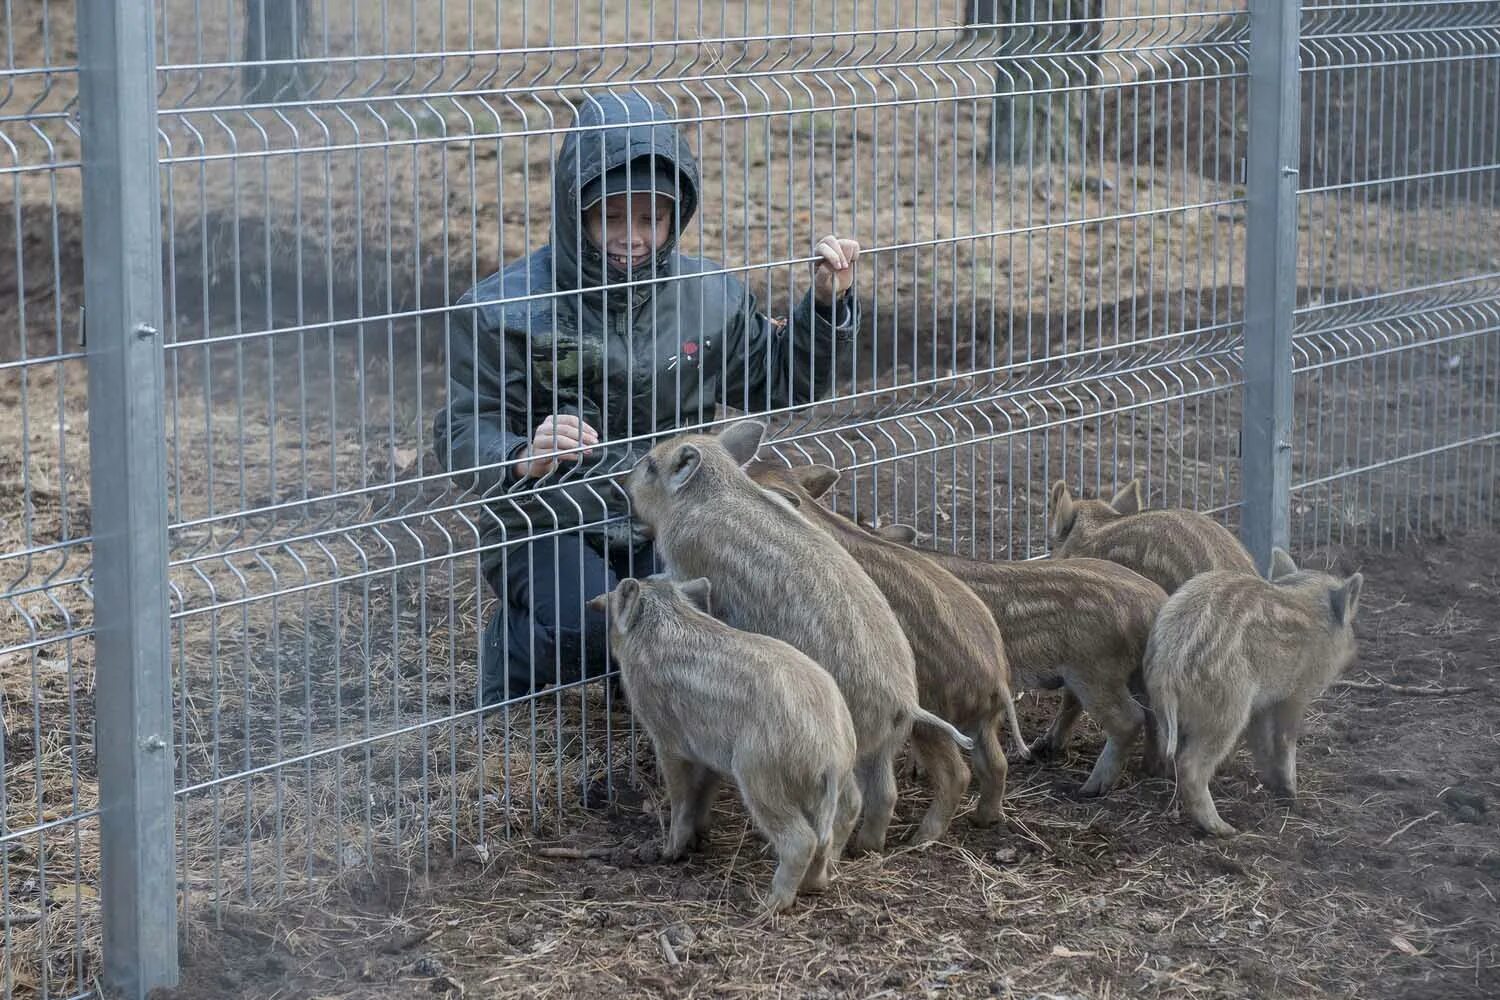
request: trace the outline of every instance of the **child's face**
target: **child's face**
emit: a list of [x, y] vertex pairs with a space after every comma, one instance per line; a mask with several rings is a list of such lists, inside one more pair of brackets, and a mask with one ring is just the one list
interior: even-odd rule
[[645, 266], [671, 235], [674, 207], [671, 197], [639, 193], [609, 196], [585, 211], [583, 219], [584, 230], [593, 243], [603, 251], [609, 263], [619, 270], [626, 271]]

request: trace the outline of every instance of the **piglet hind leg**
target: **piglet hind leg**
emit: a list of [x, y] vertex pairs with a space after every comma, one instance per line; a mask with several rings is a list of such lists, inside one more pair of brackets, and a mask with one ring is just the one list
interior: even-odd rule
[[931, 803], [912, 838], [912, 844], [925, 844], [939, 839], [944, 835], [967, 790], [971, 775], [957, 747], [947, 735], [931, 727], [919, 724], [913, 728], [912, 745], [923, 762], [932, 790]]
[[1273, 711], [1269, 707], [1252, 712], [1245, 734], [1246, 741], [1252, 753], [1256, 772], [1264, 786], [1274, 794], [1278, 794], [1278, 770], [1276, 757], [1275, 720]]
[[1048, 730], [1027, 748], [1027, 756], [1036, 761], [1043, 761], [1058, 755], [1066, 745], [1082, 711], [1082, 705], [1079, 699], [1071, 690], [1064, 688], [1058, 710]]
[[691, 819], [697, 840], [701, 844], [711, 830], [713, 823], [712, 809], [723, 783], [720, 775], [706, 768], [700, 768], [694, 775], [697, 783], [692, 793], [691, 812]]
[[885, 746], [858, 761], [855, 770], [863, 801], [863, 817], [852, 844], [856, 854], [877, 853], [883, 850], [889, 825], [893, 816], [897, 793], [897, 786], [894, 771], [894, 746]]
[[1078, 695], [1086, 710], [1106, 733], [1107, 741], [1090, 775], [1078, 793], [1082, 798], [1106, 795], [1117, 783], [1136, 740], [1140, 734], [1146, 718], [1144, 711], [1123, 685], [1111, 688], [1080, 685]]
[[819, 894], [825, 891], [831, 879], [832, 870], [829, 854], [829, 844], [819, 841], [816, 847], [810, 863], [798, 889], [801, 894]]
[[1241, 726], [1205, 732], [1197, 729], [1192, 730], [1177, 758], [1178, 788], [1188, 813], [1201, 829], [1215, 836], [1226, 837], [1235, 835], [1238, 831], [1220, 817], [1209, 790], [1209, 783], [1221, 763], [1233, 747]]
[[1168, 778], [1171, 773], [1171, 762], [1167, 760], [1160, 742], [1157, 720], [1150, 706], [1148, 697], [1144, 684], [1142, 672], [1138, 670], [1132, 676], [1130, 683], [1130, 691], [1144, 712], [1143, 735], [1142, 771], [1151, 778]]
[[1003, 802], [1008, 774], [1008, 762], [999, 738], [1000, 718], [996, 718], [981, 728], [972, 761], [980, 783], [978, 803], [971, 817], [973, 823], [979, 826], [991, 826], [1002, 818]]
[[830, 876], [832, 867], [838, 859], [843, 857], [846, 847], [858, 821], [862, 806], [862, 796], [858, 781], [853, 774], [849, 772], [841, 781], [840, 792], [835, 815], [831, 840], [825, 860], [825, 879]]
[[[670, 800], [671, 816], [669, 833], [661, 855], [665, 861], [673, 861], [698, 848], [701, 839], [698, 824], [700, 816], [700, 803], [705, 799], [704, 786], [717, 787], [718, 779], [709, 769], [684, 758], [659, 754], [658, 761]], [[707, 795], [710, 799], [713, 793], [709, 791]]]
[[1297, 698], [1290, 698], [1276, 705], [1269, 712], [1270, 761], [1268, 771], [1262, 775], [1267, 788], [1276, 796], [1293, 803], [1297, 796], [1297, 780], [1296, 757], [1297, 743], [1305, 714], [1305, 704]]
[[746, 803], [754, 821], [766, 834], [776, 852], [778, 863], [764, 909], [765, 915], [782, 912], [793, 904], [799, 889], [807, 878], [819, 848], [817, 834], [800, 809], [789, 803], [771, 803], [759, 801], [746, 796]]

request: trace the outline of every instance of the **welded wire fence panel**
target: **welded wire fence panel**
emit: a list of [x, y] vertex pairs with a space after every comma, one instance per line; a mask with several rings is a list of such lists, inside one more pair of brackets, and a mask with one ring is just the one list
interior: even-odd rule
[[1302, 288], [1296, 322], [1297, 418], [1292, 528], [1296, 545], [1381, 544], [1493, 524], [1500, 443], [1500, 102], [1500, 3], [1416, 2], [1383, 4], [1323, 4], [1304, 7], [1302, 31], [1302, 173], [1299, 284]]
[[88, 488], [89, 457], [86, 376], [81, 334], [82, 280], [79, 143], [71, 120], [78, 94], [72, 2], [42, 1], [0, 8], [0, 409], [0, 770], [0, 997], [66, 997], [86, 989], [97, 971], [99, 940], [97, 779], [92, 736], [93, 706]]
[[[188, 902], [273, 899], [318, 877], [428, 860], [518, 830], [566, 825], [560, 811], [602, 802], [642, 767], [642, 744], [608, 684], [584, 683], [604, 666], [587, 637], [554, 641], [611, 572], [649, 572], [649, 550], [632, 537], [617, 479], [660, 433], [712, 423], [727, 408], [768, 414], [777, 454], [841, 468], [840, 506], [915, 524], [942, 544], [1015, 559], [1045, 552], [1047, 487], [1057, 477], [1092, 492], [1141, 474], [1156, 500], [1226, 512], [1235, 501], [1243, 134], [1233, 115], [1246, 99], [1244, 6], [1223, 3], [1003, 4], [1004, 25], [966, 25], [955, 7], [858, 2], [436, 5], [161, 1], [159, 49], [167, 297], [168, 461], [181, 801], [179, 853]], [[675, 134], [675, 199], [656, 209], [690, 262], [612, 272], [585, 248], [609, 243], [609, 217], [593, 232], [577, 203], [602, 166], [576, 116], [640, 113], [639, 96]], [[552, 412], [581, 417], [602, 440], [589, 455], [536, 479], [514, 449]], [[850, 299], [810, 300], [814, 241], [830, 233], [862, 246]]]
[[[769, 457], [837, 466], [840, 510], [913, 525], [939, 545], [1001, 559], [1045, 554], [1049, 487], [1057, 478], [1090, 495], [1141, 477], [1152, 500], [1236, 518], [1240, 462], [1249, 6], [1227, 0], [901, 4], [864, 0], [483, 4], [332, 0], [156, 0], [162, 247], [164, 310], [166, 447], [180, 884], [189, 915], [273, 900], [394, 865], [408, 870], [517, 832], [558, 831], [652, 767], [580, 606], [614, 575], [652, 571], [650, 547], [632, 531], [619, 477], [661, 435], [753, 411], [770, 420]], [[1359, 541], [1493, 521], [1497, 416], [1494, 188], [1497, 4], [1415, 2], [1304, 7], [1293, 544]], [[89, 988], [96, 963], [97, 891], [86, 457], [78, 143], [72, 6], [49, 0], [7, 14], [0, 110], [0, 283], [4, 448], [3, 811], [0, 815], [4, 995], [61, 995]], [[818, 294], [814, 243], [831, 233], [861, 246], [849, 295]], [[616, 183], [673, 196], [644, 202], [646, 246], [620, 242], [622, 217], [585, 211]], [[595, 432], [553, 469], [523, 451], [537, 425], [560, 413]], [[610, 152], [638, 133], [654, 161]]]

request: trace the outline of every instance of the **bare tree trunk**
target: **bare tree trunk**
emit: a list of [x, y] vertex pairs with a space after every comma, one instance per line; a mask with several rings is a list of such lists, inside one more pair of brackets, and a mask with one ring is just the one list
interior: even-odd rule
[[985, 26], [997, 23], [999, 12], [1000, 0], [965, 0], [964, 7], [964, 25], [969, 26]]
[[992, 34], [999, 19], [1000, 0], [964, 0], [963, 22], [964, 26], [962, 37], [964, 41], [971, 42], [984, 34]]
[[[988, 157], [994, 162], [1036, 165], [1062, 156], [1070, 144], [1081, 137], [1081, 99], [1069, 89], [1093, 84], [1098, 81], [1101, 0], [1006, 0], [995, 13], [1000, 23], [995, 40], [995, 96], [991, 110]], [[968, 0], [975, 7], [983, 7], [986, 0]]]
[[248, 103], [267, 103], [301, 99], [305, 94], [306, 75], [303, 67], [290, 63], [263, 65], [266, 61], [299, 59], [302, 55], [308, 22], [308, 0], [246, 0], [244, 61], [248, 64], [243, 71], [244, 100]]

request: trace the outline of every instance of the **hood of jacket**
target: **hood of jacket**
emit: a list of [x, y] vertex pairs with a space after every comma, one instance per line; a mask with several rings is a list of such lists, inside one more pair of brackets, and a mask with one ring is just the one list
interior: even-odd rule
[[552, 244], [558, 290], [587, 290], [632, 279], [607, 263], [604, 254], [583, 231], [581, 197], [584, 188], [609, 171], [643, 157], [654, 157], [657, 166], [665, 162], [676, 168], [678, 195], [671, 234], [657, 250], [648, 276], [634, 275], [635, 286], [611, 291], [607, 303], [602, 292], [587, 293], [597, 308], [639, 307], [652, 297], [655, 281], [668, 275], [680, 232], [695, 215], [698, 205], [699, 172], [697, 163], [669, 112], [635, 91], [592, 93], [581, 100], [572, 130], [567, 134], [553, 169]]

